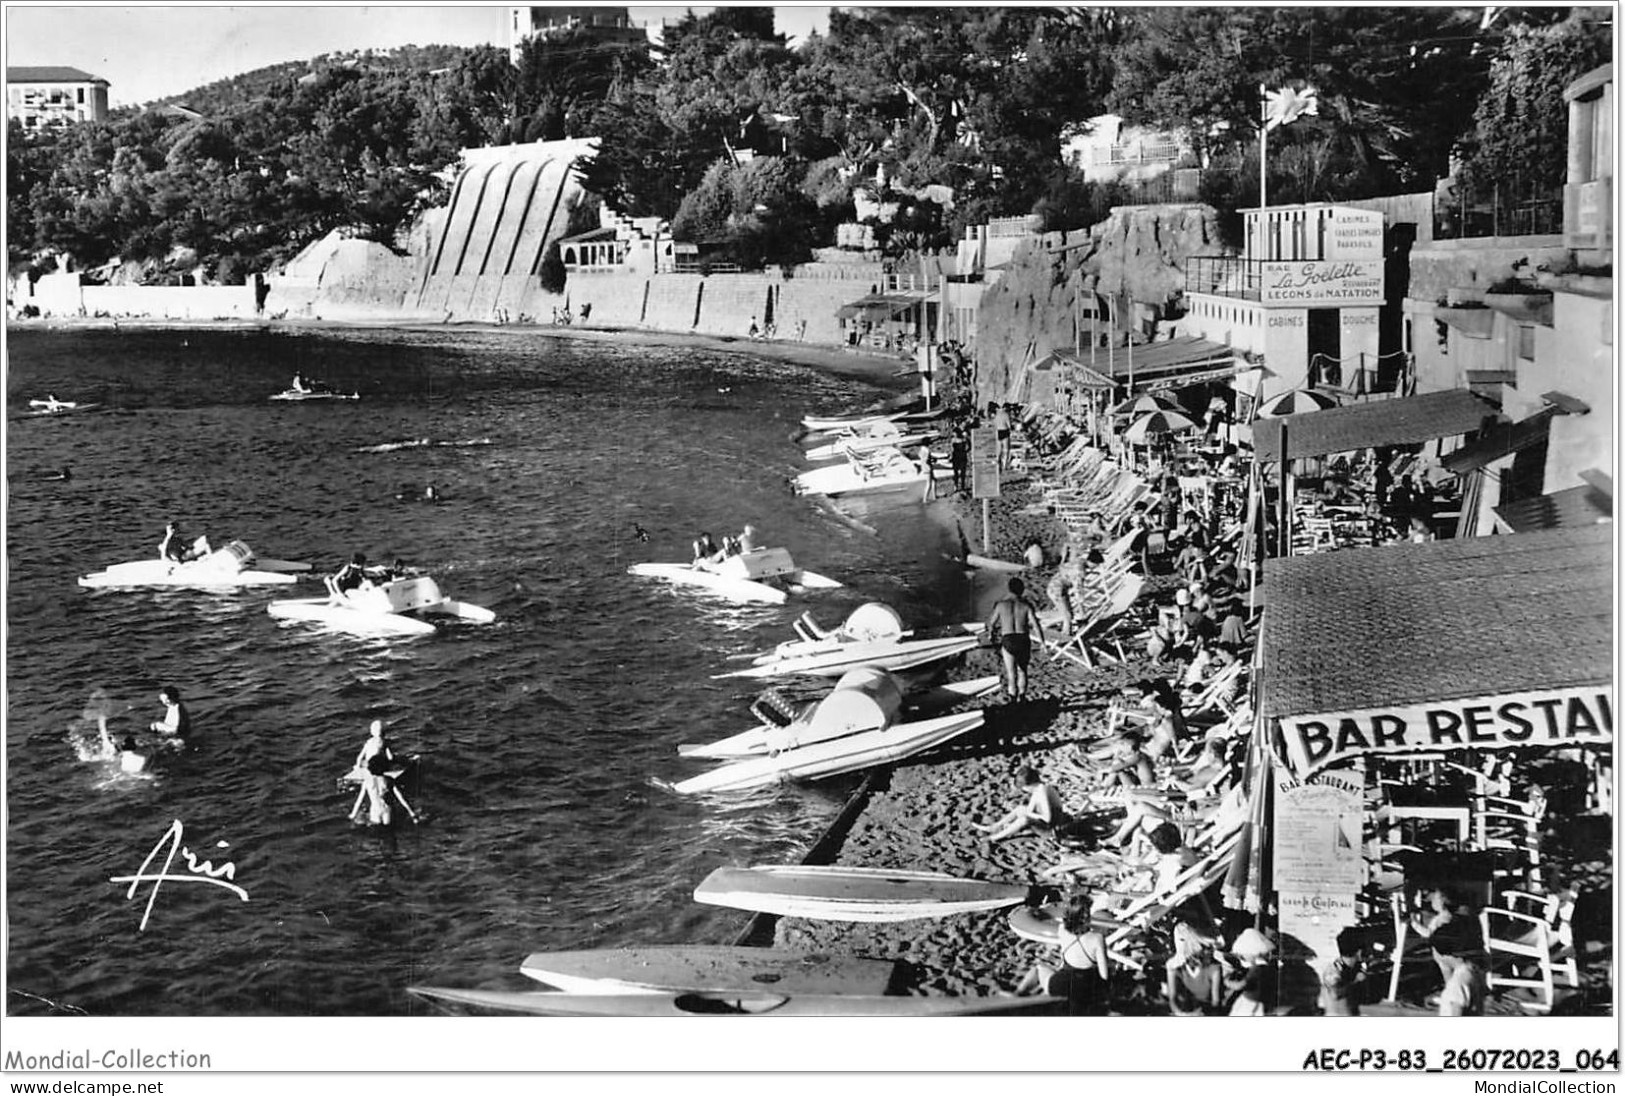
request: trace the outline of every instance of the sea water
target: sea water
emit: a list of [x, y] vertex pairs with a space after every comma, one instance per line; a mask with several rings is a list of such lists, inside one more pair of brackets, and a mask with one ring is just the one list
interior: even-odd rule
[[[675, 750], [748, 728], [755, 685], [710, 678], [785, 638], [804, 609], [829, 626], [865, 600], [883, 600], [918, 628], [965, 618], [972, 593], [948, 560], [954, 533], [926, 517], [914, 491], [833, 503], [793, 496], [787, 480], [806, 466], [795, 438], [800, 415], [867, 408], [891, 393], [863, 380], [711, 349], [663, 348], [480, 331], [17, 330], [8, 340], [6, 717], [10, 1011], [135, 1015], [396, 1014], [429, 1010], [404, 991], [412, 983], [519, 988], [518, 964], [531, 951], [649, 943], [730, 943], [748, 915], [692, 902], [692, 888], [718, 865], [798, 861], [857, 783], [854, 778], [687, 800], [659, 787], [702, 770]], [[321, 594], [317, 583], [223, 591], [80, 589], [77, 576], [154, 555], [169, 519], [218, 543], [240, 537], [261, 556], [334, 568], [355, 551], [424, 568], [451, 597], [493, 609], [499, 621], [412, 639], [365, 639], [269, 616], [272, 598]], [[625, 572], [632, 562], [686, 560], [696, 532], [735, 533], [744, 524], [847, 589], [748, 608]], [[398, 753], [423, 755], [420, 822], [377, 831], [348, 822], [353, 793], [338, 789], [375, 717], [387, 722]], [[162, 717], [157, 689], [178, 686], [198, 728], [194, 748], [161, 757], [153, 774], [130, 778], [85, 755], [88, 697], [102, 689], [115, 738]], [[361, 395], [358, 401], [271, 402], [297, 371]], [[51, 417], [19, 414], [47, 392], [103, 409]], [[227, 874], [219, 883], [109, 881], [161, 870], [173, 847], [170, 875]], [[431, 483], [442, 501], [417, 501]]]

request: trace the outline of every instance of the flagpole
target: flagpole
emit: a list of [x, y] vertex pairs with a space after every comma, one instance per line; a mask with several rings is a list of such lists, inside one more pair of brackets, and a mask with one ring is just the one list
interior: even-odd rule
[[1264, 230], [1262, 219], [1262, 211], [1267, 205], [1266, 189], [1267, 184], [1266, 156], [1268, 124], [1268, 104], [1266, 86], [1261, 83], [1259, 89], [1261, 107], [1260, 140], [1260, 166], [1259, 170], [1261, 218], [1259, 228], [1262, 241]]

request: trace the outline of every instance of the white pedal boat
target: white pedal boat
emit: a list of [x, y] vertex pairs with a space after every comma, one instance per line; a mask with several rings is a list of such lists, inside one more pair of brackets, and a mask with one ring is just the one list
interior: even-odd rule
[[661, 578], [676, 583], [696, 586], [736, 601], [782, 604], [787, 600], [787, 592], [799, 592], [806, 589], [839, 589], [843, 584], [836, 580], [798, 567], [785, 548], [764, 548], [729, 557], [716, 564], [644, 563], [631, 565], [627, 573], [640, 576]]
[[80, 577], [77, 584], [90, 588], [164, 586], [195, 587], [233, 587], [253, 585], [291, 584], [297, 581], [297, 574], [310, 571], [310, 564], [256, 558], [247, 544], [240, 540], [234, 540], [202, 558], [182, 563], [157, 558], [114, 564], [103, 571]]
[[837, 677], [854, 668], [868, 666], [891, 670], [906, 670], [970, 650], [978, 644], [975, 633], [981, 626], [966, 628], [952, 636], [911, 640], [895, 611], [882, 603], [872, 602], [858, 607], [837, 630], [824, 631], [807, 612], [793, 624], [800, 639], [783, 642], [771, 651], [749, 657], [752, 663], [748, 668], [717, 675], [713, 678], [764, 678], [795, 675]]
[[[783, 705], [783, 697], [769, 703], [767, 696], [752, 705], [752, 711], [765, 720], [754, 728], [708, 744], [685, 744], [677, 746], [679, 757], [731, 761], [765, 756], [787, 744], [810, 741], [839, 717], [853, 730], [874, 729], [896, 722], [895, 718], [864, 719], [849, 695], [838, 697], [834, 691], [822, 701], [809, 702], [799, 707]], [[903, 710], [908, 714], [929, 715], [964, 702], [981, 698], [998, 689], [1002, 680], [996, 674], [930, 688], [904, 698]], [[779, 709], [774, 721], [768, 721], [763, 707]], [[792, 718], [784, 721], [783, 713], [787, 710], [794, 713]]]
[[885, 414], [875, 414], [864, 416], [831, 417], [805, 416], [802, 420], [803, 429], [812, 432], [832, 432], [848, 430], [864, 430], [905, 418], [905, 411]]
[[90, 411], [101, 408], [101, 403], [83, 403], [71, 401], [54, 401], [47, 399], [31, 399], [29, 402], [30, 410], [22, 414], [33, 416], [63, 415]]
[[924, 483], [929, 473], [901, 451], [891, 446], [851, 455], [846, 463], [816, 469], [795, 476], [794, 489], [797, 494], [810, 495], [836, 496], [906, 488]]
[[894, 429], [887, 431], [878, 431], [868, 434], [853, 434], [810, 449], [804, 454], [809, 461], [818, 462], [848, 457], [853, 453], [864, 453], [887, 447], [915, 446], [929, 441], [936, 436], [931, 432], [899, 433]]
[[[764, 753], [730, 763], [672, 786], [680, 794], [741, 790], [797, 779], [811, 779], [901, 760], [983, 725], [984, 713], [980, 710], [905, 723], [897, 722], [904, 703], [901, 682], [883, 670], [857, 670], [845, 675], [827, 697], [786, 725], [762, 728], [760, 740]], [[711, 750], [745, 747], [741, 736], [705, 748]]]
[[273, 601], [268, 606], [268, 612], [279, 619], [320, 623], [332, 628], [363, 635], [425, 635], [437, 630], [432, 618], [449, 618], [475, 623], [495, 622], [495, 614], [487, 608], [447, 599], [430, 576], [416, 576], [351, 590], [341, 596]]
[[295, 389], [289, 389], [268, 397], [272, 400], [277, 401], [343, 400], [359, 400], [359, 392], [353, 392], [348, 394], [332, 391], [307, 391]]

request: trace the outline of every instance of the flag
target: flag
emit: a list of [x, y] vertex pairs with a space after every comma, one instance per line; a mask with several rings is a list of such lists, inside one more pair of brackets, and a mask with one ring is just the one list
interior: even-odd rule
[[1265, 93], [1265, 129], [1269, 130], [1292, 122], [1305, 115], [1318, 115], [1318, 105], [1315, 88], [1307, 86], [1300, 90], [1287, 87]]

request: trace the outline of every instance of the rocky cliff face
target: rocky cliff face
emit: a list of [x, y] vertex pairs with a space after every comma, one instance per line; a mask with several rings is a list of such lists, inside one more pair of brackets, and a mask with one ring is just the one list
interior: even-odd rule
[[1229, 253], [1219, 241], [1217, 212], [1205, 204], [1116, 207], [1108, 219], [1087, 229], [1045, 234], [1017, 250], [999, 282], [984, 293], [979, 306], [976, 350], [979, 402], [1004, 396], [1011, 377], [1031, 356], [1041, 357], [1055, 348], [1070, 349], [1074, 344], [1074, 320], [1081, 295], [1085, 339], [1089, 338], [1087, 313], [1099, 298], [1100, 328], [1104, 334], [1107, 296], [1118, 296], [1120, 328], [1129, 322], [1127, 302], [1156, 308], [1161, 315], [1183, 293], [1185, 261], [1191, 256]]

